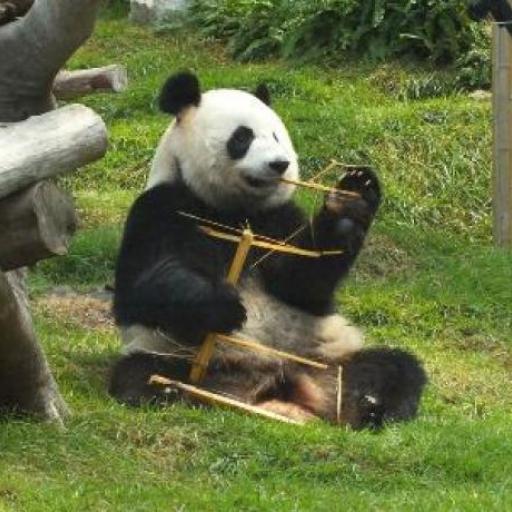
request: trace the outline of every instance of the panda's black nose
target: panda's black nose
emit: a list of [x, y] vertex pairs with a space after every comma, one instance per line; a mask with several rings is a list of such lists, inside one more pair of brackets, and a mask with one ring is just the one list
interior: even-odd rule
[[269, 167], [273, 170], [280, 174], [282, 174], [286, 171], [290, 164], [290, 162], [285, 160], [276, 160], [269, 163]]

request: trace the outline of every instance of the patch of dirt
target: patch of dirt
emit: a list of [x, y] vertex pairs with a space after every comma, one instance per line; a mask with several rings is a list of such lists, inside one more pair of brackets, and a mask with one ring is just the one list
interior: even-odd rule
[[381, 234], [372, 233], [361, 253], [357, 263], [356, 272], [359, 277], [364, 278], [381, 278], [392, 275], [402, 274], [415, 268], [415, 263], [407, 252], [399, 246], [388, 236]]
[[487, 353], [503, 366], [508, 369], [512, 369], [512, 353], [507, 343], [503, 340], [499, 340], [492, 336], [479, 333], [469, 334], [469, 333], [461, 339], [453, 340], [449, 345], [462, 352], [480, 352]]
[[98, 330], [111, 330], [115, 327], [111, 309], [111, 301], [110, 294], [106, 292], [94, 292], [81, 294], [70, 290], [56, 289], [46, 295], [41, 297], [36, 300], [36, 307], [47, 316], [53, 319], [62, 321], [63, 319], [73, 325], [84, 328], [88, 328]]

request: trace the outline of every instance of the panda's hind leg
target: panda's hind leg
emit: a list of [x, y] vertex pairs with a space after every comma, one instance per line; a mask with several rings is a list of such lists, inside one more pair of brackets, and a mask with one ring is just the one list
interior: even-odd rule
[[293, 368], [282, 375], [282, 377], [270, 388], [258, 396], [257, 406], [289, 418], [303, 423], [325, 417], [328, 407], [329, 400], [327, 395], [323, 389], [319, 386], [316, 379], [303, 371]]
[[111, 371], [109, 387], [109, 394], [122, 403], [132, 406], [138, 406], [146, 404], [166, 404], [180, 398], [179, 392], [149, 384], [150, 377], [156, 374], [175, 380], [186, 380], [188, 372], [189, 364], [182, 359], [171, 356], [141, 351], [134, 351], [120, 358], [114, 365]]
[[369, 428], [377, 429], [389, 422], [410, 420], [416, 416], [423, 390], [427, 382], [427, 376], [419, 360], [413, 355], [401, 349], [382, 347], [372, 347], [355, 353], [342, 362], [343, 370], [342, 421], [355, 429]]

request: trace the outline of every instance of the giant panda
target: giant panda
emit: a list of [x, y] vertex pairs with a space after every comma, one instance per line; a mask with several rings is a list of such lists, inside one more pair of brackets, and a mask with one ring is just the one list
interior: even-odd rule
[[[218, 343], [202, 386], [289, 417], [305, 421], [315, 418], [341, 422], [356, 429], [367, 427], [376, 428], [388, 421], [414, 418], [426, 379], [422, 366], [413, 355], [395, 348], [363, 348], [362, 332], [335, 310], [334, 294], [356, 260], [381, 200], [380, 182], [372, 168], [351, 169], [336, 185], [340, 189], [360, 193], [359, 199], [327, 193], [322, 206], [310, 221], [293, 199], [295, 186], [281, 182], [280, 178], [296, 179], [299, 175], [297, 156], [284, 123], [271, 107], [269, 89], [261, 85], [254, 94], [240, 90], [218, 89], [202, 93], [197, 76], [184, 71], [169, 78], [163, 87], [159, 99], [160, 110], [176, 116], [157, 147], [146, 190], [138, 197], [129, 213], [116, 267], [114, 312], [124, 345], [123, 354], [111, 370], [110, 393], [121, 402], [132, 405], [148, 402], [165, 403], [181, 397], [148, 385], [148, 378], [155, 373], [187, 382], [191, 361], [207, 332], [228, 333], [331, 365], [333, 369], [321, 370], [268, 355]], [[338, 254], [319, 258], [307, 258], [275, 252], [262, 259], [264, 251], [253, 248], [237, 288], [225, 282], [225, 277], [236, 248], [231, 242], [210, 238], [199, 229], [200, 222], [182, 213], [238, 228], [249, 225], [256, 234], [282, 240], [296, 233], [289, 243], [313, 250], [338, 250]], [[341, 417], [337, 408], [338, 365], [343, 368]]]

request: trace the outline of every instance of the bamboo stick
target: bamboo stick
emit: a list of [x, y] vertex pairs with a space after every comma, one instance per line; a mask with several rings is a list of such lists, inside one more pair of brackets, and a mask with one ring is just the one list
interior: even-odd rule
[[[270, 243], [254, 238], [251, 245], [253, 246], [278, 252], [293, 254], [295, 255], [316, 258], [324, 256], [338, 255], [344, 252], [340, 250], [316, 251], [301, 248], [284, 243]], [[206, 226], [200, 226], [201, 231], [210, 236], [221, 239], [233, 242], [240, 242], [240, 236], [225, 233]]]
[[302, 425], [302, 422], [286, 417], [260, 407], [251, 405], [223, 395], [216, 394], [192, 385], [169, 379], [159, 375], [152, 375], [147, 383], [153, 385], [157, 385], [176, 388], [186, 393], [204, 403], [224, 406], [237, 409], [247, 413], [254, 414], [270, 419], [280, 421], [286, 423], [298, 425]]
[[[207, 368], [215, 347], [216, 333], [209, 333], [206, 337], [193, 362], [190, 374], [190, 381], [193, 383], [198, 383], [202, 381], [206, 373]], [[251, 230], [245, 229], [240, 238], [239, 243], [226, 279], [228, 283], [235, 285], [238, 281], [248, 254], [254, 239], [254, 236]]]
[[309, 179], [309, 182], [315, 183], [318, 182], [319, 178], [323, 176], [338, 167], [342, 167], [345, 171], [345, 173], [350, 169], [366, 169], [369, 167], [368, 164], [351, 164], [343, 163], [333, 159], [327, 166]]
[[336, 420], [339, 425], [341, 422], [342, 398], [342, 383], [343, 367], [340, 365], [338, 365], [337, 380], [337, 389], [336, 387], [337, 392], [336, 409]]
[[323, 185], [313, 182], [306, 182], [298, 180], [294, 180], [286, 178], [280, 178], [281, 182], [298, 186], [312, 189], [325, 192], [331, 192], [349, 197], [357, 198], [361, 197], [359, 193], [354, 192], [335, 188]]
[[217, 334], [217, 339], [222, 342], [237, 346], [240, 346], [255, 351], [271, 354], [281, 358], [286, 359], [305, 365], [324, 370], [326, 370], [330, 367], [326, 364], [298, 356], [263, 345], [257, 342], [220, 334]]

